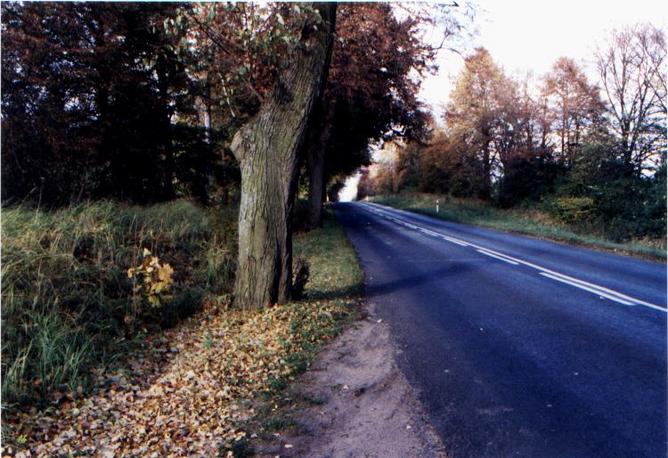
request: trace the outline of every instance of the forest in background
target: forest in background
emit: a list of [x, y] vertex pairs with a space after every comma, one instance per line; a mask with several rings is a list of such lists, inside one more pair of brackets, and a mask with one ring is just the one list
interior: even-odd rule
[[567, 57], [558, 58], [549, 73], [536, 80], [508, 77], [486, 49], [477, 49], [466, 59], [445, 111], [442, 127], [434, 127], [427, 140], [403, 142], [393, 146], [393, 152], [378, 155], [378, 164], [362, 171], [357, 197], [408, 192], [421, 192], [461, 198], [471, 198], [498, 208], [535, 209], [543, 211], [558, 224], [566, 224], [585, 233], [601, 234], [615, 242], [641, 238], [666, 239], [666, 77], [665, 73], [666, 47], [664, 32], [648, 23], [613, 32], [606, 44], [599, 48], [594, 58], [598, 80], [590, 81], [581, 65]]
[[334, 197], [344, 178], [369, 160], [369, 141], [420, 136], [429, 117], [417, 98], [421, 76], [434, 70], [434, 57], [439, 48], [424, 41], [426, 27], [439, 22], [444, 41], [462, 28], [443, 6], [394, 7], [389, 4], [305, 4], [271, 3], [266, 5], [219, 3], [189, 4], [76, 4], [8, 3], [3, 5], [2, 205], [36, 205], [41, 208], [53, 208], [89, 200], [109, 199], [140, 204], [163, 202], [182, 197], [196, 199], [201, 205], [239, 205], [238, 256], [233, 300], [241, 307], [255, 308], [290, 300], [292, 284], [292, 234], [296, 195], [305, 198], [296, 219], [304, 227], [319, 227], [328, 187]]

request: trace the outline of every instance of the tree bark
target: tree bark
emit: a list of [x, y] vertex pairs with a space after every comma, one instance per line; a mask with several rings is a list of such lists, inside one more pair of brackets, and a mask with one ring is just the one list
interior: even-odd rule
[[483, 169], [483, 180], [481, 192], [480, 194], [483, 199], [488, 200], [491, 195], [491, 155], [490, 151], [491, 141], [491, 136], [488, 128], [484, 128], [482, 133], [483, 135], [483, 149], [482, 147], [483, 157], [482, 163]]
[[329, 141], [333, 118], [333, 107], [326, 103], [323, 103], [320, 108], [320, 113], [316, 122], [311, 129], [307, 154], [307, 165], [309, 180], [308, 217], [309, 226], [314, 228], [321, 226], [323, 205], [325, 198], [325, 165], [327, 142]]
[[310, 227], [314, 228], [320, 226], [322, 222], [322, 213], [324, 197], [324, 173], [325, 151], [321, 148], [315, 148], [309, 156], [308, 164], [309, 184], [308, 213], [308, 222]]
[[164, 156], [162, 166], [162, 190], [160, 199], [165, 201], [173, 199], [175, 195], [173, 180], [174, 180], [174, 154], [172, 144], [172, 136], [171, 113], [169, 97], [169, 73], [164, 56], [159, 56], [156, 68], [156, 73], [158, 77], [158, 89], [160, 96], [161, 105], [163, 109], [161, 124], [162, 130], [162, 148]]
[[308, 122], [315, 102], [322, 91], [325, 73], [331, 51], [336, 3], [315, 5], [325, 24], [305, 24], [300, 44], [289, 57], [290, 67], [280, 73], [272, 94], [267, 98], [256, 115], [235, 134], [230, 146], [241, 166], [241, 199], [239, 213], [239, 253], [234, 296], [235, 305], [244, 309], [259, 308], [275, 303], [282, 303], [290, 300], [292, 277], [292, 253], [291, 218], [297, 181], [299, 156]]

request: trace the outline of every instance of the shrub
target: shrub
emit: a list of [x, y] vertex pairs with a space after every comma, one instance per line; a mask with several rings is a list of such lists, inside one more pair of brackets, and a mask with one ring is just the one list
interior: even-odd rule
[[557, 197], [551, 200], [549, 205], [550, 213], [556, 218], [564, 223], [573, 224], [579, 224], [589, 222], [592, 218], [594, 214], [594, 200], [589, 197], [574, 197], [568, 196], [566, 197]]
[[292, 294], [293, 298], [297, 300], [302, 298], [307, 284], [310, 276], [310, 265], [308, 260], [303, 257], [297, 257], [294, 268], [293, 267], [294, 275]]
[[554, 162], [543, 156], [524, 158], [517, 158], [504, 164], [504, 173], [497, 185], [498, 191], [497, 202], [499, 206], [504, 208], [511, 207], [520, 203], [530, 201], [538, 201], [541, 197], [554, 192], [555, 185], [559, 178], [565, 174], [566, 170], [564, 166]]
[[616, 156], [614, 146], [602, 144], [592, 144], [584, 147], [581, 156], [559, 185], [557, 191], [559, 195], [589, 198], [593, 200], [592, 218], [595, 222], [598, 230], [611, 240], [619, 242], [635, 238], [664, 238], [666, 233], [666, 166], [661, 167], [653, 174], [636, 174]]
[[[86, 203], [50, 212], [21, 207], [3, 209], [2, 233], [2, 395], [5, 402], [44, 400], [53, 390], [87, 388], [89, 369], [96, 365], [113, 362], [138, 333], [149, 332], [172, 324], [197, 309], [205, 293], [221, 294], [229, 291], [234, 268], [235, 234], [221, 233], [233, 227], [234, 213], [226, 209], [212, 217], [204, 210], [184, 200], [149, 207], [129, 206], [111, 202]], [[142, 264], [142, 253], [145, 248], [158, 256], [164, 281], [150, 284], [169, 285], [169, 297], [161, 294], [158, 307], [133, 308], [133, 279], [128, 277], [128, 270]]]

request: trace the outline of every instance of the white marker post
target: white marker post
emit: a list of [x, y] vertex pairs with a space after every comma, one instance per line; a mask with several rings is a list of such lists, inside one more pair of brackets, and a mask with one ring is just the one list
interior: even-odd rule
[[439, 200], [436, 200], [436, 212], [438, 215], [439, 211]]

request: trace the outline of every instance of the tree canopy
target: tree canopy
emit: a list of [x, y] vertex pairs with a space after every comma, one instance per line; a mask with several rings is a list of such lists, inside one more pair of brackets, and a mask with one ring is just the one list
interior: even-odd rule
[[397, 150], [395, 161], [375, 165], [363, 174], [360, 195], [394, 192], [407, 189], [484, 199], [500, 206], [540, 205], [560, 219], [570, 220], [572, 215], [585, 215], [579, 223], [609, 227], [616, 239], [661, 234], [665, 231], [665, 206], [666, 136], [665, 76], [658, 70], [666, 58], [665, 35], [658, 29], [646, 23], [611, 33], [610, 41], [599, 49], [594, 57], [599, 79], [591, 81], [580, 64], [567, 57], [558, 58], [549, 72], [536, 80], [509, 77], [486, 49], [478, 48], [465, 58], [465, 64], [455, 83], [441, 127], [434, 127], [428, 142], [408, 142]]
[[[234, 132], [256, 114], [271, 92], [279, 72], [292, 64], [288, 53], [299, 41], [301, 18], [317, 13], [307, 4], [129, 4], [3, 3], [2, 46], [2, 155], [3, 167], [2, 196], [4, 201], [38, 201], [44, 205], [61, 205], [86, 198], [112, 198], [143, 203], [167, 200], [177, 196], [194, 196], [202, 201], [239, 195], [240, 171], [229, 147]], [[439, 15], [417, 7], [400, 15], [391, 4], [341, 4], [328, 80], [319, 117], [312, 128], [322, 135], [323, 172], [323, 186], [369, 162], [368, 143], [390, 135], [420, 136], [429, 117], [417, 99], [420, 74], [433, 70], [434, 47], [424, 42], [424, 26]], [[306, 144], [319, 143], [311, 135]]]

